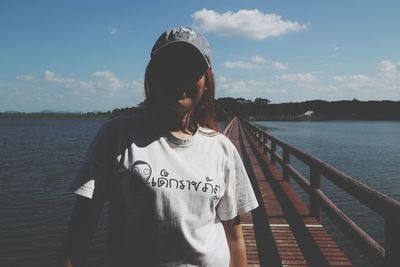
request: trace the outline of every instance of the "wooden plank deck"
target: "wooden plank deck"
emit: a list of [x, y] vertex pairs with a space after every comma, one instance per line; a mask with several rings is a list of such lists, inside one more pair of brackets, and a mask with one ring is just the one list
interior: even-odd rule
[[236, 117], [232, 122], [231, 128], [227, 135], [239, 151], [251, 181], [260, 206], [255, 210], [242, 216], [241, 222], [246, 244], [249, 267], [260, 266], [264, 267], [287, 266], [297, 267], [310, 266], [316, 267], [331, 266], [352, 266], [352, 264], [316, 219], [309, 215], [309, 208], [293, 190], [288, 182], [284, 181], [279, 171], [253, 142]]

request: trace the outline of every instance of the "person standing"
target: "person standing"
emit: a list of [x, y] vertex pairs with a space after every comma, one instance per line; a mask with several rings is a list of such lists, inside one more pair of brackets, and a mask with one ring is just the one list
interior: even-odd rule
[[211, 65], [211, 54], [208, 42], [204, 36], [187, 27], [180, 27], [165, 31], [157, 40], [151, 52], [151, 57], [146, 70], [144, 87], [146, 97], [144, 110], [132, 115], [111, 119], [103, 125], [90, 145], [85, 161], [71, 188], [77, 195], [75, 206], [63, 248], [63, 266], [81, 266], [85, 261], [90, 242], [105, 202], [109, 201], [109, 219], [107, 245], [106, 266], [118, 267], [127, 266], [181, 267], [186, 266], [221, 267], [247, 267], [246, 250], [240, 224], [240, 215], [256, 208], [258, 204], [246, 172], [237, 150], [227, 137], [218, 132], [214, 112], [215, 85]]

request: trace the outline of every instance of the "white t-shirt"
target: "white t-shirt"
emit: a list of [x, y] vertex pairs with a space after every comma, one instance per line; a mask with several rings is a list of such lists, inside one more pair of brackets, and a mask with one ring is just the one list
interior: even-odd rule
[[91, 145], [84, 164], [71, 189], [76, 193], [86, 197], [109, 202], [108, 266], [195, 266], [228, 267], [230, 259], [225, 233], [221, 221], [232, 219], [241, 214], [256, 208], [258, 204], [246, 172], [237, 150], [227, 137], [207, 128], [199, 127], [195, 134], [184, 140], [178, 138], [167, 132], [163, 132], [153, 125], [154, 121], [150, 115], [144, 114], [110, 120], [102, 127]]

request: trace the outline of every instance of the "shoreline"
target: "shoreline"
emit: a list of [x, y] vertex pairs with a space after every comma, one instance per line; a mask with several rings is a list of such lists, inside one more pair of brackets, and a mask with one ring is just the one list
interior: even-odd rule
[[314, 122], [323, 121], [379, 121], [400, 121], [400, 117], [396, 116], [390, 117], [381, 116], [377, 115], [367, 116], [359, 116], [353, 115], [345, 116], [319, 116], [315, 115], [311, 116], [293, 115], [264, 115], [260, 116], [254, 115], [256, 116], [249, 116], [246, 118], [250, 121], [316, 121]]
[[[315, 115], [311, 116], [293, 115], [249, 115], [245, 117], [250, 121], [317, 121], [352, 121], [400, 121], [400, 117], [398, 116], [388, 117], [376, 115], [368, 116], [358, 116], [354, 115], [344, 116], [321, 116]], [[81, 118], [85, 119], [98, 118], [112, 118], [112, 114], [102, 113], [104, 114], [64, 114], [60, 113], [38, 114], [34, 113], [16, 114], [0, 114], [0, 119], [34, 119], [53, 118], [57, 118], [61, 119], [66, 118]]]
[[54, 118], [58, 118], [60, 119], [69, 118], [111, 118], [111, 114], [0, 114], [0, 119], [33, 119]]

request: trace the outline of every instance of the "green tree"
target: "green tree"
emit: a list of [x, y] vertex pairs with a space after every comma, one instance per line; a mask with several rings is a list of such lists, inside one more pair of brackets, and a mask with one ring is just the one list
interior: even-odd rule
[[258, 105], [266, 105], [270, 103], [270, 100], [263, 98], [256, 98], [254, 101], [255, 104]]

